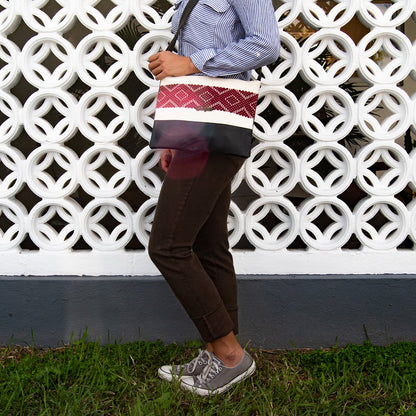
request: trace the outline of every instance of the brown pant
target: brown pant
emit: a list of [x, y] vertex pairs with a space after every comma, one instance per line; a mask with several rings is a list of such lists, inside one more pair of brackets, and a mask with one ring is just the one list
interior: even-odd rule
[[148, 249], [150, 257], [162, 274], [194, 323], [205, 341], [210, 342], [231, 332], [238, 333], [237, 286], [232, 257], [229, 251], [227, 223], [231, 194], [231, 181], [244, 162], [244, 158], [237, 156], [221, 154], [195, 153], [176, 151], [162, 186], [152, 228]]

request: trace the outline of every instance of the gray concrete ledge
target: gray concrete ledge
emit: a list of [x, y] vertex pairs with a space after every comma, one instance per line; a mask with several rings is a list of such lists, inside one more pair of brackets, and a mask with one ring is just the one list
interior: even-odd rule
[[[271, 348], [318, 348], [351, 343], [360, 344], [368, 338], [373, 344], [384, 345], [398, 341], [416, 341], [416, 275], [359, 275], [257, 276], [238, 276], [241, 328], [240, 339], [242, 343], [250, 342], [251, 346]], [[78, 277], [74, 276], [56, 277], [17, 277], [0, 277], [0, 344], [33, 344], [52, 347], [80, 338], [86, 329], [91, 340], [103, 342], [129, 342], [137, 340], [153, 341], [159, 339], [166, 343], [177, 342], [198, 338], [198, 334], [162, 277]]]

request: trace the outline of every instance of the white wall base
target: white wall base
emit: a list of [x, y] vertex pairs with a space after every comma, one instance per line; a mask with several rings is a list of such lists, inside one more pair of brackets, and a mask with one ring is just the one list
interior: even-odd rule
[[[251, 251], [238, 251], [233, 251], [237, 274], [246, 275], [330, 274], [348, 275], [353, 274], [411, 274], [416, 273], [416, 250], [378, 251], [365, 250], [325, 251], [302, 250], [280, 251], [275, 252], [259, 250]], [[0, 253], [0, 275], [11, 276], [85, 275], [94, 276], [154, 276], [160, 275], [145, 251], [133, 251], [105, 252], [91, 251], [61, 252], [39, 251], [11, 251]]]

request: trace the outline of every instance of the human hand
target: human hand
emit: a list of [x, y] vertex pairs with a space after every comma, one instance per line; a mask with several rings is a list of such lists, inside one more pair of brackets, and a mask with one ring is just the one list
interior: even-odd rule
[[160, 163], [159, 161], [160, 166], [164, 172], [167, 172], [175, 153], [175, 150], [173, 149], [164, 149], [161, 151], [160, 158]]
[[195, 66], [190, 58], [178, 55], [169, 51], [163, 51], [153, 55], [149, 57], [149, 63], [148, 67], [149, 69], [155, 77], [156, 80], [161, 80], [169, 76], [183, 76], [192, 74], [200, 72]]

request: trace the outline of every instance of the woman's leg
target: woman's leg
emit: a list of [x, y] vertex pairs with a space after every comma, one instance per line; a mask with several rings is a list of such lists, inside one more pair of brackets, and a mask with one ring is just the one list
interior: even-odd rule
[[233, 330], [234, 334], [238, 334], [238, 314], [237, 291], [237, 285], [232, 256], [229, 250], [228, 236], [229, 236], [227, 224], [231, 194], [231, 183], [224, 190], [218, 199], [213, 211], [199, 232], [195, 241], [193, 249], [205, 270], [216, 287], [231, 318], [234, 324]]
[[214, 282], [201, 263], [193, 248], [198, 235], [214, 211], [220, 197], [231, 182], [232, 178], [241, 166], [243, 159], [219, 154], [202, 156], [183, 152], [176, 152], [162, 187], [149, 242], [149, 253], [152, 259], [172, 288], [174, 292], [197, 327], [203, 339], [208, 342], [227, 336], [233, 331], [235, 325]]
[[233, 366], [239, 363], [243, 355], [243, 351], [235, 336], [238, 334], [238, 316], [237, 285], [232, 256], [229, 250], [227, 221], [231, 196], [231, 183], [224, 190], [219, 198], [215, 207], [209, 218], [200, 231], [194, 245], [194, 251], [198, 257], [202, 265], [214, 283], [234, 324], [233, 331], [226, 335], [215, 340], [211, 343], [207, 343], [207, 350], [214, 353], [219, 358], [228, 366]]

